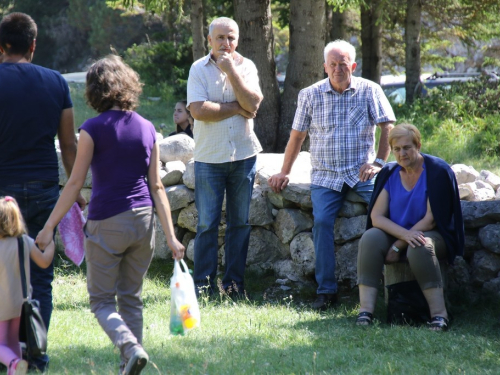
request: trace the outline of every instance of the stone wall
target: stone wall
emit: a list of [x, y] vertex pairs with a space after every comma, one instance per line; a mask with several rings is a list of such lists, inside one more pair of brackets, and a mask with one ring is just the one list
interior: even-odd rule
[[[315, 259], [312, 237], [313, 218], [310, 191], [310, 154], [302, 151], [294, 164], [288, 186], [279, 195], [272, 192], [267, 183], [268, 177], [280, 171], [284, 154], [259, 154], [257, 158], [257, 172], [250, 210], [250, 223], [252, 227], [247, 262], [248, 268], [258, 271], [272, 270], [283, 283], [311, 281], [314, 277]], [[482, 288], [500, 294], [500, 178], [486, 171], [478, 173], [473, 168], [454, 164], [453, 168], [459, 181], [466, 232], [466, 251], [463, 258], [458, 258], [453, 266], [448, 268], [449, 287], [473, 293]], [[187, 248], [186, 258], [193, 259], [193, 248], [197, 222], [197, 212], [194, 201], [195, 193], [194, 163], [192, 159], [193, 140], [185, 135], [177, 135], [160, 141], [162, 167], [161, 174], [170, 203], [177, 237]], [[337, 265], [337, 279], [342, 286], [353, 287], [356, 283], [356, 263], [358, 242], [365, 229], [367, 207], [363, 200], [353, 192], [349, 194], [334, 227]], [[155, 257], [171, 259], [171, 252], [167, 245], [162, 228], [157, 220]], [[224, 201], [218, 239], [220, 265], [224, 266], [225, 203]], [[87, 178], [84, 194], [88, 199], [90, 195], [91, 179]], [[61, 184], [65, 184], [65, 174], [61, 173]]]

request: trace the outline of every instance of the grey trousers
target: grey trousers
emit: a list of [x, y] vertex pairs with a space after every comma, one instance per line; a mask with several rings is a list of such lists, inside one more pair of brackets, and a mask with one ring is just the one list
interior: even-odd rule
[[[429, 231], [424, 233], [426, 244], [415, 248], [408, 246], [407, 251], [408, 262], [413, 273], [422, 290], [433, 288], [443, 288], [443, 283], [439, 263], [439, 259], [446, 258], [447, 252], [445, 243], [442, 237], [438, 231]], [[358, 284], [376, 288], [379, 286], [380, 276], [383, 269], [385, 258], [391, 246], [397, 239], [377, 228], [371, 228], [364, 233], [359, 242], [358, 247], [357, 272], [358, 272]]]
[[87, 270], [87, 286], [90, 299], [91, 310], [95, 315], [99, 323], [116, 347], [120, 349], [122, 363], [126, 362], [142, 344], [143, 324], [143, 304], [141, 296], [143, 280], [152, 259], [154, 246], [154, 217], [152, 206], [133, 209], [104, 220], [88, 220], [85, 229], [86, 238], [85, 242]]

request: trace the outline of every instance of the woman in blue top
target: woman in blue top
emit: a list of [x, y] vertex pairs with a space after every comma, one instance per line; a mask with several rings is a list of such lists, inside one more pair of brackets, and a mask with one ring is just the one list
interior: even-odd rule
[[356, 325], [368, 325], [372, 323], [379, 281], [384, 263], [392, 263], [400, 261], [401, 253], [407, 253], [408, 261], [429, 305], [431, 318], [430, 326], [432, 330], [446, 330], [448, 326], [448, 314], [444, 303], [443, 284], [439, 264], [439, 259], [447, 259], [451, 264], [456, 255], [463, 255], [464, 231], [458, 188], [454, 174], [450, 167], [441, 159], [420, 153], [421, 143], [421, 134], [415, 126], [408, 124], [400, 124], [390, 131], [389, 141], [397, 163], [390, 163], [383, 168], [377, 178], [368, 213], [367, 228], [359, 243], [358, 260], [358, 279], [360, 299], [360, 312], [356, 320]]
[[42, 250], [50, 243], [56, 226], [71, 207], [84, 183], [89, 167], [92, 171], [92, 195], [89, 205], [88, 220], [85, 226], [85, 253], [87, 268], [87, 283], [91, 309], [103, 329], [121, 353], [120, 375], [139, 375], [149, 359], [142, 346], [143, 328], [143, 304], [141, 296], [143, 280], [153, 256], [154, 243], [155, 211], [159, 218], [174, 258], [182, 259], [185, 248], [175, 237], [169, 203], [159, 173], [159, 150], [154, 125], [133, 111], [137, 107], [142, 87], [138, 75], [117, 56], [110, 55], [91, 65], [86, 78], [86, 100], [100, 115], [88, 120], [81, 126], [76, 159], [72, 173], [56, 205], [44, 227], [37, 237], [37, 242]]

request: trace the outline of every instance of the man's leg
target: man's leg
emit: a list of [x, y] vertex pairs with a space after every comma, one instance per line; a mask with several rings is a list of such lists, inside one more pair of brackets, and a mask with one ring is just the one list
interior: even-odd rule
[[351, 189], [355, 192], [368, 204], [369, 204], [373, 192], [376, 176], [372, 179], [364, 182], [359, 182]]
[[335, 274], [335, 269], [336, 265], [334, 243], [334, 222], [343, 204], [348, 188], [345, 184], [341, 192], [315, 185], [311, 185], [311, 198], [313, 206], [314, 225], [313, 230], [313, 237], [316, 259], [316, 268], [315, 272], [318, 285], [317, 293], [319, 298], [314, 302], [312, 307], [316, 309], [325, 309], [330, 302], [335, 302], [337, 290], [337, 282]]
[[225, 275], [223, 279], [223, 285], [226, 290], [235, 284], [238, 289], [238, 292], [243, 293], [244, 289], [244, 275], [251, 227], [248, 221], [250, 204], [251, 200], [256, 169], [256, 156], [250, 158], [231, 163], [231, 168], [230, 173], [227, 178], [226, 191], [226, 219], [227, 225], [225, 247], [225, 260], [226, 268]]
[[[0, 195], [10, 195], [14, 197], [18, 203], [27, 226], [29, 236], [35, 238], [43, 227], [56, 203], [59, 196], [59, 187], [57, 183], [49, 182], [28, 182], [30, 183], [10, 185], [0, 188]], [[30, 260], [30, 276], [32, 288], [32, 298], [39, 301], [42, 317], [48, 330], [49, 328], [51, 315], [53, 310], [52, 297], [52, 282], [54, 277], [53, 266], [53, 261], [47, 269], [39, 268], [34, 262]], [[29, 365], [33, 365], [41, 371], [45, 371], [49, 360], [48, 355], [31, 360]]]
[[198, 213], [198, 218], [197, 233], [195, 238], [194, 251], [194, 280], [197, 290], [209, 287], [211, 292], [215, 291], [216, 281], [216, 276], [218, 261], [218, 229], [221, 219], [222, 204], [224, 197], [226, 179], [228, 163], [214, 164], [195, 162], [195, 178], [196, 182], [195, 197], [195, 202]]

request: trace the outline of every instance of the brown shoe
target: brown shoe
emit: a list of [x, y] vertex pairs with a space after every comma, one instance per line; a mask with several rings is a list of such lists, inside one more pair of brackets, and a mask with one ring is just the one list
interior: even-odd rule
[[315, 310], [323, 311], [330, 307], [333, 307], [337, 302], [338, 298], [337, 294], [318, 294], [316, 300], [312, 303], [311, 308]]

